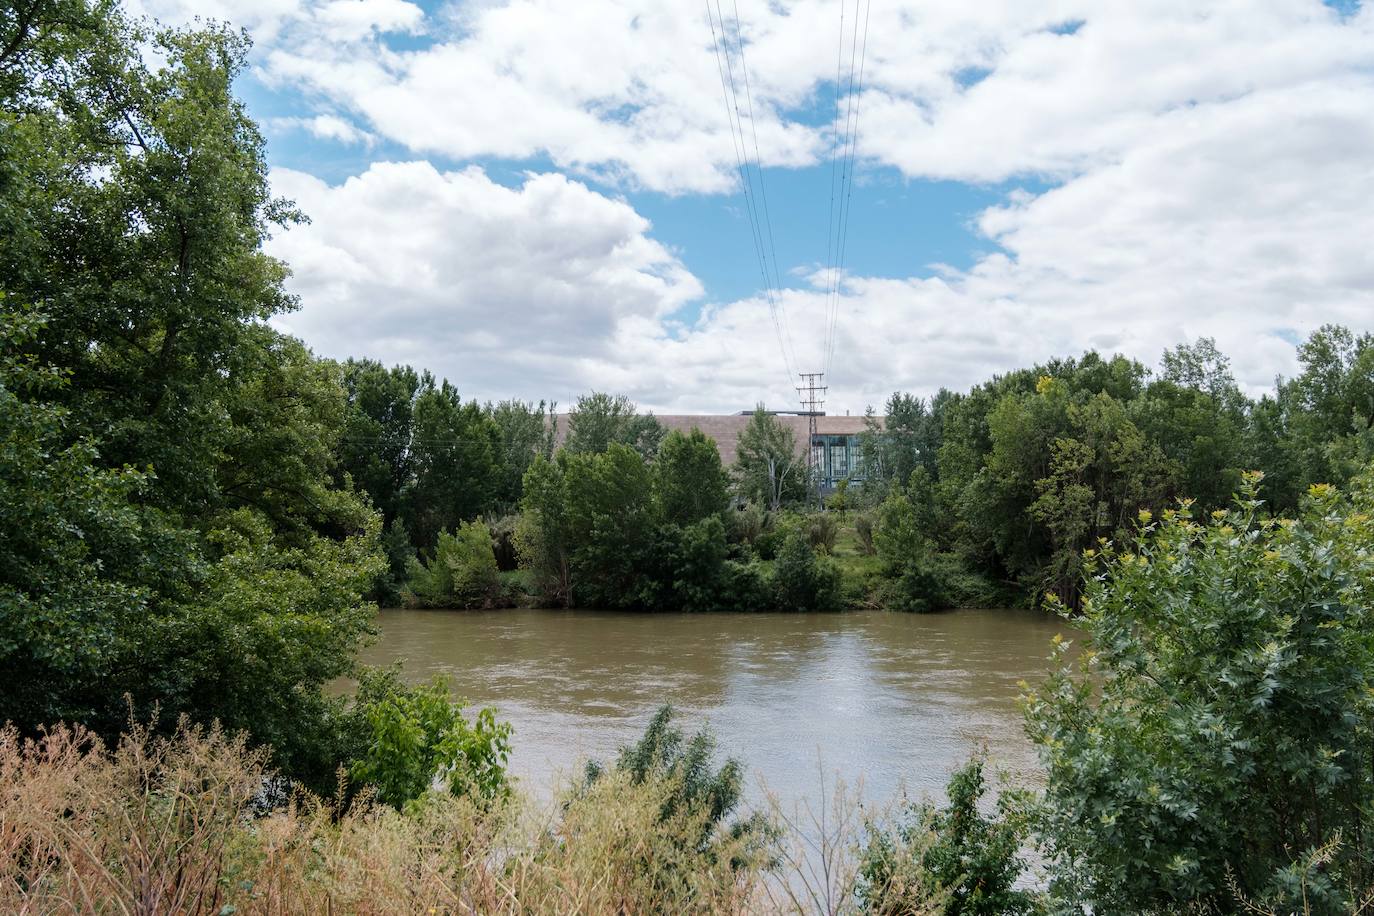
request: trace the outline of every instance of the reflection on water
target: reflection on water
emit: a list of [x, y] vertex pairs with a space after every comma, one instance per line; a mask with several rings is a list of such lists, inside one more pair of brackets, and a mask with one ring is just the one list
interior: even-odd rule
[[573, 773], [585, 757], [612, 758], [620, 746], [635, 739], [659, 704], [673, 702], [691, 729], [707, 720], [724, 748], [785, 800], [814, 795], [819, 789], [817, 753], [827, 773], [839, 769], [851, 784], [861, 775], [869, 798], [888, 799], [903, 786], [914, 796], [939, 794], [949, 773], [982, 743], [989, 747], [994, 764], [1022, 778], [1035, 778], [1035, 757], [1022, 732], [1016, 701], [1018, 680], [1038, 681], [1046, 671], [1050, 640], [1065, 624], [1042, 614], [1010, 610], [967, 610], [929, 616], [865, 612], [830, 615], [766, 614], [639, 614], [526, 610], [463, 612], [387, 610], [380, 615], [381, 640], [362, 655], [364, 663], [385, 665], [402, 659], [406, 681], [417, 682], [441, 673], [459, 695], [478, 705], [491, 705], [514, 726], [512, 769], [536, 795], [548, 792], [554, 773]]

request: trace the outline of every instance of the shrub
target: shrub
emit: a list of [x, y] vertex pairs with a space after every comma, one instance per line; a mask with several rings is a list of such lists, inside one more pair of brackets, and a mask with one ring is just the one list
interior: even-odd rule
[[[1176, 912], [1187, 907], [1232, 909], [1234, 895], [1283, 912], [1347, 913], [1353, 905], [1352, 887], [1369, 888], [1374, 852], [1368, 819], [1374, 797], [1370, 723], [1374, 720], [1374, 578], [1369, 545], [1374, 542], [1374, 479], [1367, 475], [1349, 499], [1327, 486], [1314, 487], [1297, 521], [1264, 517], [1257, 491], [1261, 474], [1247, 474], [1234, 507], [1197, 522], [1187, 502], [1156, 521], [1143, 512], [1138, 542], [1129, 551], [1109, 547], [1099, 558], [1101, 572], [1086, 579], [1081, 625], [1088, 643], [1075, 672], [1061, 643], [1059, 669], [1042, 688], [1026, 695], [1027, 723], [1048, 774], [1040, 829], [1059, 894], [1101, 912]], [[1309, 868], [1314, 850], [1331, 850], [1319, 870]]]
[[818, 513], [811, 516], [808, 520], [806, 530], [808, 542], [813, 549], [828, 555], [833, 552], [839, 527], [838, 518], [832, 513]]
[[869, 556], [876, 555], [877, 551], [874, 541], [874, 523], [872, 515], [865, 513], [855, 516], [855, 529], [863, 554]]
[[784, 543], [779, 553], [773, 570], [772, 583], [773, 599], [776, 607], [790, 611], [825, 611], [838, 609], [841, 605], [839, 572], [829, 560], [817, 558], [806, 538], [800, 532], [794, 532]]
[[[614, 769], [627, 776], [633, 786], [656, 780], [669, 789], [663, 797], [660, 819], [666, 821], [685, 816], [697, 823], [700, 834], [689, 841], [699, 851], [709, 853], [724, 835], [736, 840], [749, 839], [763, 847], [772, 835], [771, 825], [758, 815], [725, 826], [725, 821], [739, 804], [744, 769], [736, 759], [730, 757], [717, 770], [712, 763], [717, 742], [706, 728], [687, 739], [681, 729], [673, 725], [674, 709], [666, 704], [656, 712], [639, 741], [622, 749]], [[598, 762], [592, 761], [586, 765], [585, 782], [590, 787], [602, 779], [607, 770]]]
[[723, 523], [718, 515], [712, 515], [694, 523], [681, 527], [671, 524], [663, 526], [659, 536], [663, 547], [665, 576], [670, 578], [668, 603], [672, 609], [691, 611], [713, 610], [730, 607], [730, 586], [726, 558], [728, 551]]
[[437, 780], [453, 795], [469, 797], [483, 804], [506, 798], [511, 791], [505, 768], [510, 749], [511, 725], [496, 722], [494, 710], [484, 707], [470, 723], [463, 715], [463, 704], [451, 702], [448, 690], [441, 680], [414, 688], [402, 687], [394, 671], [364, 673], [358, 695], [358, 708], [369, 729], [365, 753], [350, 766], [350, 776], [356, 783], [374, 787], [378, 800], [398, 808], [424, 795]]
[[874, 827], [861, 857], [859, 896], [866, 912], [889, 914], [939, 913], [945, 916], [1021, 916], [1041, 911], [1033, 893], [1013, 887], [1025, 866], [1018, 853], [1027, 833], [1027, 822], [1015, 812], [1006, 797], [999, 798], [993, 816], [983, 815], [978, 806], [986, 791], [983, 756], [976, 757], [953, 774], [947, 787], [948, 807], [938, 808], [929, 802], [909, 807], [893, 831]]
[[749, 502], [737, 511], [731, 514], [732, 524], [731, 535], [736, 542], [747, 544], [752, 548], [761, 537], [772, 527], [773, 515], [765, 507]]
[[440, 532], [433, 558], [425, 562], [412, 560], [406, 600], [409, 604], [427, 607], [478, 608], [491, 606], [500, 590], [499, 572], [488, 527], [485, 523], [475, 521], [462, 524], [456, 533]]
[[850, 492], [850, 483], [849, 478], [838, 480], [835, 492], [830, 495], [825, 501], [826, 508], [837, 513], [842, 517], [854, 505], [854, 499]]
[[498, 570], [502, 572], [516, 571], [519, 565], [519, 558], [516, 539], [516, 533], [520, 518], [514, 514], [488, 516], [486, 521]]

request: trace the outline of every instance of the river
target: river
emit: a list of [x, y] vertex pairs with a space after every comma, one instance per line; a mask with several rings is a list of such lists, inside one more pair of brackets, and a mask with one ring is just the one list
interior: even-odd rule
[[364, 663], [386, 665], [400, 660], [408, 683], [443, 675], [456, 693], [477, 706], [491, 705], [514, 726], [511, 769], [528, 791], [547, 798], [560, 774], [575, 774], [586, 757], [610, 761], [619, 747], [636, 738], [660, 703], [672, 702], [691, 729], [708, 722], [724, 751], [741, 759], [748, 769], [748, 796], [759, 800], [763, 785], [786, 802], [815, 796], [837, 769], [851, 786], [861, 777], [865, 797], [887, 801], [904, 789], [911, 797], [940, 796], [948, 774], [980, 746], [987, 745], [992, 762], [1018, 780], [1036, 782], [1036, 756], [1023, 734], [1016, 699], [1021, 679], [1036, 683], [1046, 674], [1050, 639], [1066, 625], [1042, 613], [1011, 610], [964, 610], [929, 615], [859, 612], [839, 614], [638, 614], [574, 611], [515, 610], [456, 612], [382, 610], [379, 640], [362, 654]]

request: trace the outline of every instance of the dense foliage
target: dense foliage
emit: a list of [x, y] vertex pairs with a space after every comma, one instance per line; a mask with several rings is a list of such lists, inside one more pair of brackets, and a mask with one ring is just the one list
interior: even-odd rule
[[312, 358], [299, 343], [272, 330], [265, 320], [295, 305], [280, 285], [287, 269], [261, 252], [268, 231], [297, 219], [289, 204], [269, 197], [261, 136], [230, 89], [248, 51], [245, 38], [224, 29], [143, 31], [106, 3], [30, 3], [26, 23], [6, 38], [0, 101], [0, 285], [6, 309], [0, 368], [4, 448], [0, 495], [7, 521], [0, 535], [0, 665], [6, 672], [0, 717], [29, 729], [64, 717], [113, 734], [131, 713], [145, 718], [156, 705], [167, 722], [183, 713], [250, 731], [291, 774], [325, 785], [338, 761], [338, 705], [324, 699], [322, 686], [350, 669], [356, 647], [369, 631], [372, 610], [360, 594], [381, 569], [375, 514], [334, 471], [346, 405], [338, 367]]
[[872, 826], [860, 860], [860, 882], [857, 889], [866, 911], [877, 914], [938, 913], [948, 916], [1028, 916], [1042, 911], [1041, 902], [1033, 891], [1016, 886], [1026, 864], [1020, 854], [1028, 833], [1028, 823], [1011, 800], [1000, 796], [990, 816], [978, 808], [986, 792], [984, 757], [976, 757], [952, 775], [947, 787], [948, 805], [942, 808], [929, 801], [905, 805], [894, 826]]
[[928, 403], [899, 393], [889, 399], [885, 421], [872, 416], [862, 442], [871, 476], [863, 491], [870, 505], [892, 498], [881, 517], [908, 530], [901, 533], [902, 555], [889, 551], [889, 575], [897, 581], [894, 594], [917, 597], [938, 594], [940, 582], [913, 590], [912, 569], [931, 565], [916, 558], [943, 555], [945, 602], [968, 603], [951, 591], [1004, 600], [1057, 595], [1072, 606], [1078, 603], [1083, 551], [1128, 532], [1139, 509], [1158, 512], [1186, 496], [1203, 512], [1226, 506], [1246, 468], [1265, 471], [1268, 503], [1277, 513], [1292, 514], [1304, 489], [1313, 483], [1343, 484], [1374, 457], [1374, 338], [1329, 325], [1318, 330], [1297, 350], [1302, 370], [1293, 380], [1279, 380], [1276, 396], [1251, 401], [1237, 388], [1226, 359], [1207, 338], [1166, 351], [1159, 374], [1120, 356], [1105, 359], [1094, 353], [1011, 372], [960, 395], [943, 391]]
[[462, 608], [492, 607], [498, 599], [500, 588], [499, 571], [488, 526], [482, 522], [466, 522], [454, 532], [440, 532], [433, 555], [411, 560], [406, 597], [408, 604], [429, 607]]
[[1080, 624], [1089, 642], [1074, 672], [1064, 645], [1060, 672], [1027, 699], [1027, 718], [1049, 774], [1042, 830], [1062, 896], [1091, 905], [1094, 912], [1176, 912], [1186, 904], [1224, 905], [1237, 894], [1284, 911], [1349, 912], [1357, 889], [1367, 889], [1374, 875], [1368, 823], [1374, 798], [1374, 762], [1370, 751], [1374, 688], [1374, 620], [1374, 476], [1365, 475], [1347, 495], [1325, 485], [1314, 487], [1294, 521], [1265, 514], [1256, 474], [1245, 476], [1235, 505], [1198, 516], [1190, 502], [1155, 519], [1142, 512], [1138, 539], [1130, 549], [1109, 547], [1093, 559], [1102, 571], [1088, 579]]

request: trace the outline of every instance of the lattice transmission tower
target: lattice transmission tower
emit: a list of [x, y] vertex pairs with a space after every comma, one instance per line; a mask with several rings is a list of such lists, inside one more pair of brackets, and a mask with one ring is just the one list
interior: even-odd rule
[[810, 373], [799, 373], [802, 383], [797, 389], [801, 399], [801, 405], [808, 421], [808, 436], [806, 447], [808, 490], [813, 492], [819, 502], [819, 481], [815, 459], [815, 446], [817, 434], [817, 418], [822, 414], [825, 403], [824, 396], [828, 389], [824, 382], [825, 372], [814, 372]]

